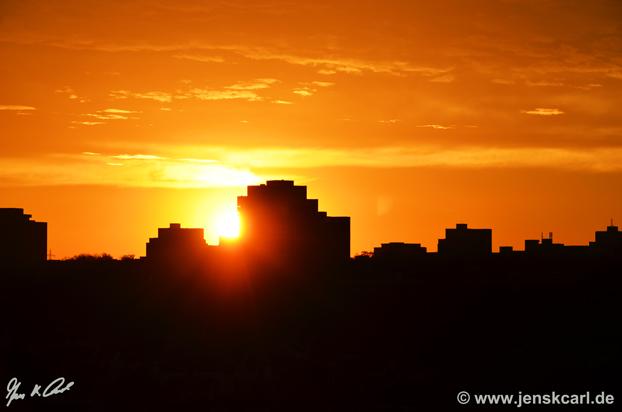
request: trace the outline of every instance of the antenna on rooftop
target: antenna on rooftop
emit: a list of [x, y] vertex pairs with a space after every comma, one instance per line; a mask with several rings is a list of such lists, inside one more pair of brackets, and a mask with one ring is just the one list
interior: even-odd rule
[[51, 249], [49, 249], [48, 260], [52, 260], [53, 256], [54, 257], [56, 256], [52, 254]]

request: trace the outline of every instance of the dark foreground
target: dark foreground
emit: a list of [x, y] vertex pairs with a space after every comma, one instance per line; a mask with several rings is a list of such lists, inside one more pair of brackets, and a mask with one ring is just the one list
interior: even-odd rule
[[[523, 404], [519, 410], [617, 410], [622, 402], [622, 285], [619, 259], [593, 259], [569, 262], [458, 261], [398, 266], [359, 261], [340, 267], [253, 271], [221, 269], [218, 276], [199, 270], [179, 271], [142, 262], [49, 262], [44, 267], [3, 271], [1, 283], [0, 382], [4, 388], [14, 377], [22, 385], [13, 393], [24, 394], [24, 399], [13, 399], [6, 410], [79, 411], [321, 411], [516, 410], [518, 405], [476, 405], [475, 394], [520, 395], [572, 394], [613, 395], [613, 404], [601, 405]], [[38, 384], [40, 394], [59, 377], [66, 379], [54, 394], [46, 397], [30, 394]], [[461, 390], [471, 394], [468, 405], [459, 404], [456, 397]], [[74, 382], [68, 390], [59, 390]]]

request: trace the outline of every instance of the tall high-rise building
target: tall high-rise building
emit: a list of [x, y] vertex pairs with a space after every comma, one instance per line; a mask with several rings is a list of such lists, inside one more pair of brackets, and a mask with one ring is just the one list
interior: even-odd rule
[[31, 220], [31, 215], [24, 214], [24, 210], [20, 208], [0, 208], [0, 265], [24, 265], [45, 262], [47, 254], [47, 223]]
[[279, 262], [288, 262], [307, 259], [322, 260], [344, 260], [350, 258], [350, 217], [329, 217], [326, 212], [318, 211], [318, 199], [307, 199], [307, 186], [295, 186], [293, 181], [275, 180], [256, 186], [247, 186], [247, 196], [238, 196], [238, 209], [240, 216], [240, 241], [245, 251], [252, 257]]

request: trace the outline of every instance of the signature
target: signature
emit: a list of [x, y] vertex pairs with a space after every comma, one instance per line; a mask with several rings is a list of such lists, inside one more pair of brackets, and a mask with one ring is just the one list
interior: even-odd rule
[[[39, 391], [42, 387], [36, 383], [30, 395], [32, 397], [36, 395], [37, 396], [47, 397], [53, 395], [62, 393], [65, 391], [70, 389], [74, 382], [70, 382], [63, 388], [65, 381], [64, 377], [59, 377], [47, 386], [42, 395]], [[7, 385], [7, 391], [8, 393], [6, 397], [8, 399], [7, 408], [13, 400], [25, 399], [25, 393], [17, 393], [21, 384], [16, 378], [12, 378]]]

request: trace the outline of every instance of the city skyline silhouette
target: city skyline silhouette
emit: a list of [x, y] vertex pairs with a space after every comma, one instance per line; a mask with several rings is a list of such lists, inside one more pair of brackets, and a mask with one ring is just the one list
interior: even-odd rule
[[562, 405], [537, 403], [563, 394], [574, 400], [573, 410], [613, 410], [620, 401], [622, 256], [622, 116], [622, 2], [561, 2], [553, 0], [402, 1], [146, 0], [31, 0], [0, 3], [0, 382], [6, 390], [7, 411], [203, 410], [211, 412], [479, 410], [486, 394], [520, 409]]
[[202, 230], [172, 223], [146, 242], [146, 255], [140, 258], [82, 254], [66, 260], [45, 260], [45, 223], [35, 221], [20, 208], [0, 209], [0, 276], [3, 331], [2, 378], [29, 388], [62, 377], [70, 387], [48, 399], [34, 395], [12, 398], [15, 410], [77, 407], [84, 409], [122, 405], [167, 411], [176, 406], [243, 411], [261, 409], [275, 411], [331, 409], [371, 411], [427, 408], [453, 410], [458, 392], [532, 394], [589, 392], [618, 398], [620, 379], [616, 371], [621, 362], [616, 350], [622, 342], [622, 330], [616, 321], [620, 310], [622, 234], [612, 223], [586, 246], [567, 246], [553, 241], [553, 236], [525, 240], [525, 251], [492, 250], [492, 230], [470, 228], [464, 222], [446, 230], [445, 238], [439, 239], [439, 251], [430, 253], [421, 245], [401, 242], [383, 243], [372, 252], [350, 257], [350, 218], [330, 216], [318, 210], [318, 199], [307, 199], [307, 188], [282, 179], [248, 187], [247, 196], [239, 196], [240, 239], [215, 246], [206, 244]]
[[[145, 257], [155, 260], [176, 260], [195, 259], [199, 256], [214, 254], [220, 245], [224, 248], [240, 247], [244, 243], [245, 253], [268, 256], [276, 250], [282, 250], [281, 257], [305, 254], [312, 256], [333, 256], [343, 259], [351, 257], [350, 217], [327, 217], [326, 212], [318, 212], [318, 199], [307, 199], [307, 186], [295, 186], [294, 181], [272, 180], [257, 186], [248, 186], [247, 196], [238, 196], [238, 206], [239, 234], [229, 237], [221, 236], [217, 245], [210, 245], [205, 241], [203, 228], [182, 228], [180, 223], [171, 223], [169, 228], [158, 228], [158, 236], [147, 241]], [[553, 233], [549, 232], [546, 240], [542, 231], [540, 239], [525, 239], [523, 250], [510, 246], [500, 246], [496, 253], [492, 247], [492, 229], [479, 229], [469, 228], [467, 223], [456, 223], [456, 228], [445, 228], [445, 238], [438, 240], [437, 252], [430, 252], [419, 243], [407, 243], [400, 241], [393, 241], [374, 248], [372, 252], [364, 251], [354, 253], [354, 257], [414, 257], [437, 253], [447, 257], [484, 257], [493, 253], [508, 255], [523, 252], [529, 256], [543, 255], [560, 256], [618, 255], [622, 246], [622, 234], [611, 220], [605, 231], [596, 231], [594, 238], [588, 245], [566, 245], [553, 242]], [[0, 218], [3, 222], [2, 235], [2, 262], [8, 262], [12, 255], [20, 262], [41, 262], [45, 253], [48, 260], [52, 260], [52, 246], [47, 244], [47, 223], [35, 222], [19, 208], [0, 208]], [[91, 253], [84, 252], [73, 257], [95, 255]], [[132, 254], [124, 254], [127, 259]], [[34, 246], [25, 246], [28, 242]]]

